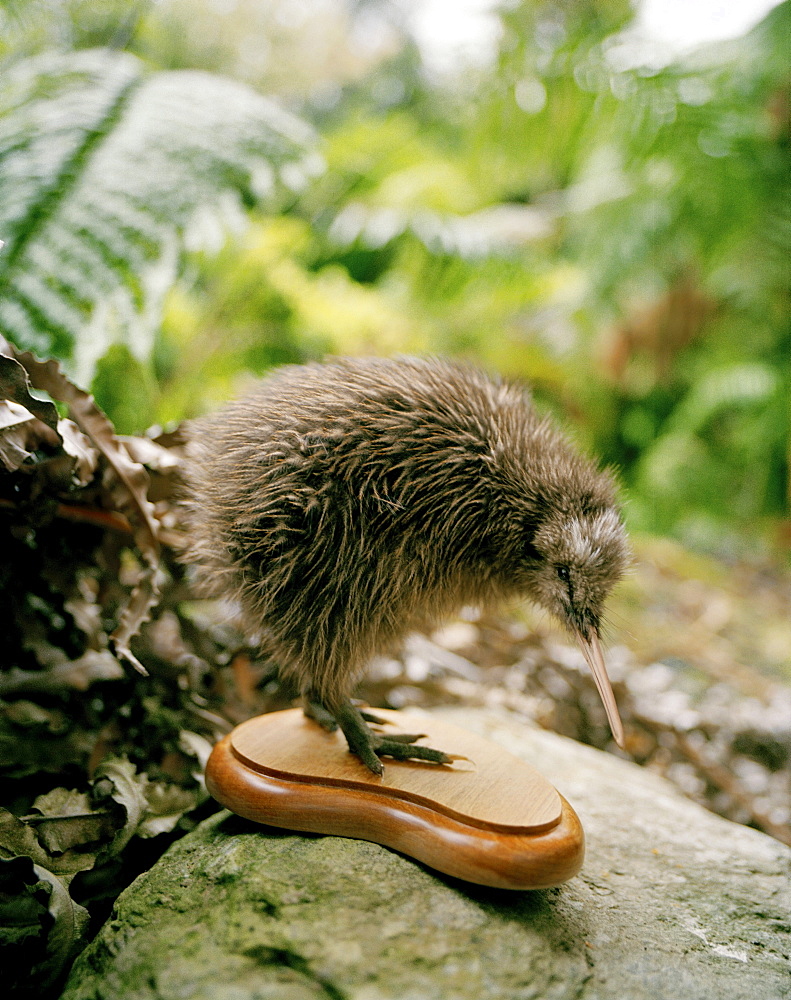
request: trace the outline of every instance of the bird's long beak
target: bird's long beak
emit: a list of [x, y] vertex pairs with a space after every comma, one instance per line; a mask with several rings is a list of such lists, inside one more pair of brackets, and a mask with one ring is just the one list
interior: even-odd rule
[[585, 638], [579, 630], [575, 628], [575, 634], [591, 671], [605, 709], [614, 740], [619, 747], [624, 748], [624, 736], [622, 724], [612, 688], [606, 669], [600, 643], [595, 631], [590, 631], [590, 638]]

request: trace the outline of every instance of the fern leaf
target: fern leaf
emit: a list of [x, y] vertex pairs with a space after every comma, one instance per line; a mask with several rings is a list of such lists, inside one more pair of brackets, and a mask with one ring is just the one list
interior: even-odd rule
[[0, 254], [0, 331], [21, 347], [67, 360], [79, 381], [88, 383], [95, 363], [113, 342], [123, 341], [141, 359], [148, 357], [165, 295], [178, 274], [182, 246], [199, 219], [228, 222], [247, 205], [263, 201], [273, 206], [284, 190], [295, 188], [322, 165], [314, 150], [314, 135], [306, 125], [240, 83], [198, 71], [146, 73], [141, 61], [127, 54], [102, 49], [65, 54], [50, 54], [22, 61], [5, 73], [0, 81], [0, 237], [6, 244]]

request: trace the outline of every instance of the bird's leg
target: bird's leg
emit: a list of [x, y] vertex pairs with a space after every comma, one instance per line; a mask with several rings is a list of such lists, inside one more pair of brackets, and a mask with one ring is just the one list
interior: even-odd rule
[[335, 732], [338, 728], [338, 723], [332, 714], [324, 707], [322, 703], [313, 696], [305, 695], [303, 698], [303, 710], [305, 715], [315, 721], [329, 732]]
[[342, 729], [351, 752], [356, 754], [372, 772], [379, 775], [384, 772], [380, 756], [387, 756], [400, 760], [416, 759], [440, 764], [451, 763], [455, 758], [443, 752], [414, 744], [424, 734], [381, 734], [371, 729], [366, 720], [383, 721], [362, 712], [349, 701], [341, 703], [330, 711], [314, 697], [305, 698], [305, 713], [329, 730], [333, 722]]
[[363, 713], [348, 701], [339, 706], [334, 715], [347, 740], [351, 752], [357, 754], [370, 770], [377, 774], [383, 773], [383, 766], [378, 757], [389, 756], [399, 760], [417, 759], [442, 764], [452, 762], [453, 758], [443, 752], [414, 744], [423, 734], [384, 734], [373, 731], [367, 723]]
[[[335, 732], [338, 728], [338, 723], [333, 715], [321, 702], [317, 697], [306, 694], [303, 698], [303, 710], [305, 715], [318, 723], [329, 732]], [[386, 720], [362, 709], [358, 712], [364, 721], [378, 725], [386, 725]], [[392, 735], [390, 739], [396, 739], [402, 742], [413, 742], [425, 734], [413, 735]]]

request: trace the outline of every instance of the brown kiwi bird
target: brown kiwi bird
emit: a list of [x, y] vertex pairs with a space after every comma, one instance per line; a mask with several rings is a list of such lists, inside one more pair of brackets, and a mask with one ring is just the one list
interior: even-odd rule
[[351, 693], [369, 658], [396, 645], [410, 630], [435, 622], [463, 606], [521, 594], [551, 612], [576, 636], [594, 676], [616, 742], [622, 744], [622, 728], [598, 639], [604, 601], [628, 562], [628, 548], [612, 477], [578, 452], [548, 418], [537, 413], [526, 391], [443, 359], [393, 359], [348, 359], [282, 368], [261, 382], [251, 394], [192, 426], [185, 509], [190, 541], [186, 558], [194, 567], [202, 593], [235, 601], [250, 632], [259, 634], [284, 676], [299, 685], [306, 713], [330, 730], [340, 726], [350, 747], [374, 773], [382, 773], [381, 756], [449, 763], [443, 752], [415, 744], [416, 734], [383, 735], [367, 724], [380, 721], [352, 705]]

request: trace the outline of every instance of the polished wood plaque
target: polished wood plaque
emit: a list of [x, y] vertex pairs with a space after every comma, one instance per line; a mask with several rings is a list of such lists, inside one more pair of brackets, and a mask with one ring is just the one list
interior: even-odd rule
[[384, 776], [374, 776], [348, 749], [342, 733], [328, 733], [297, 709], [255, 717], [238, 726], [215, 747], [207, 765], [206, 780], [210, 793], [233, 812], [262, 824], [293, 830], [366, 839], [399, 850], [446, 874], [480, 884], [512, 889], [535, 889], [558, 885], [579, 872], [584, 854], [584, 835], [572, 806], [532, 767], [489, 741], [430, 716], [375, 709], [375, 714], [386, 722], [382, 731], [427, 733], [422, 742], [458, 757], [451, 766], [383, 757]]

